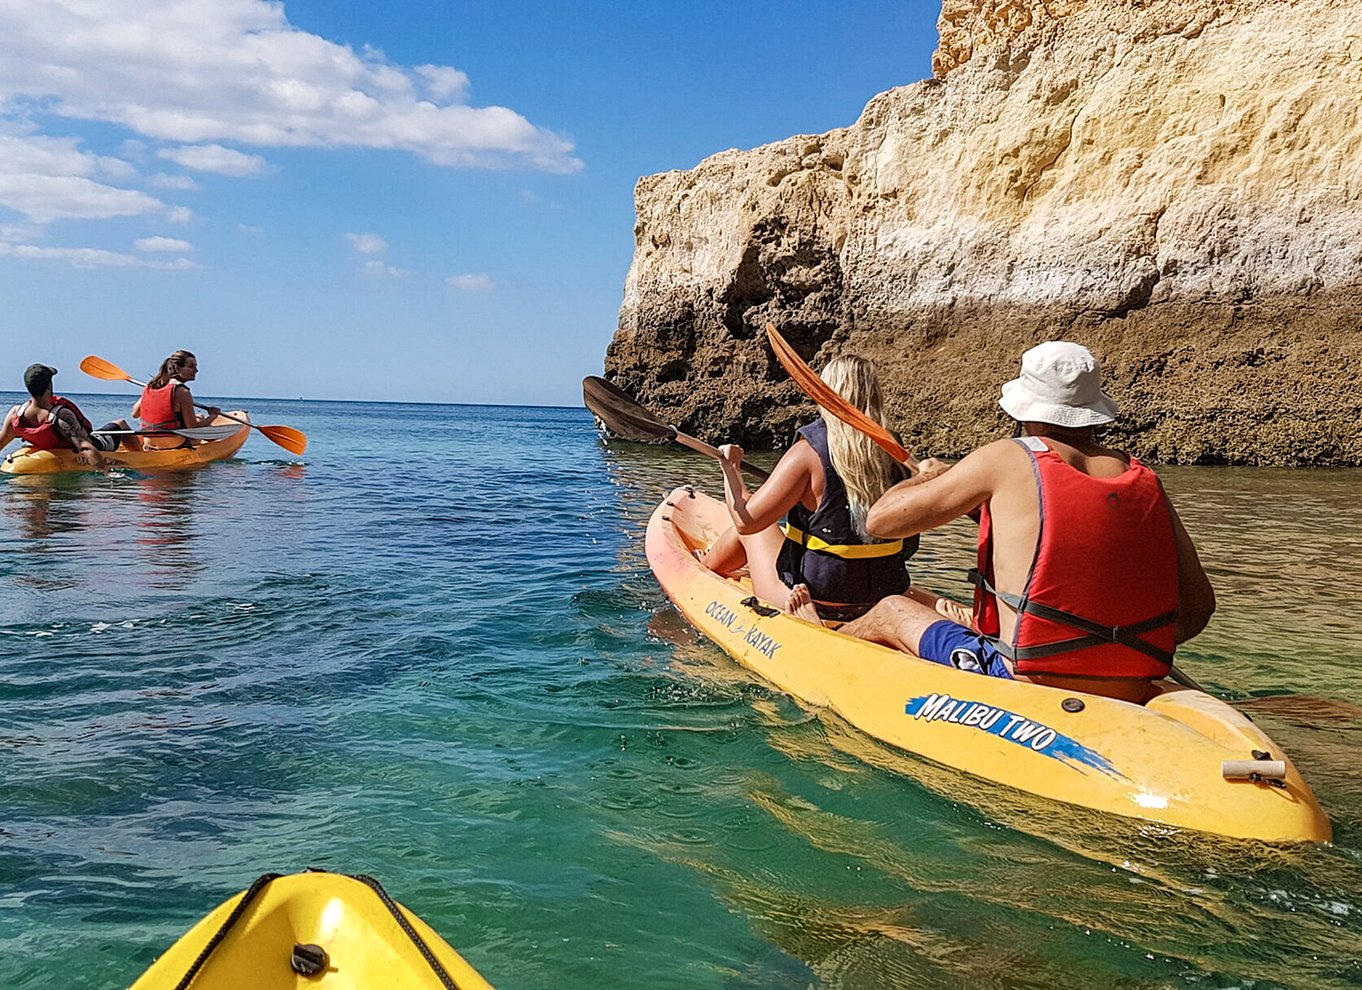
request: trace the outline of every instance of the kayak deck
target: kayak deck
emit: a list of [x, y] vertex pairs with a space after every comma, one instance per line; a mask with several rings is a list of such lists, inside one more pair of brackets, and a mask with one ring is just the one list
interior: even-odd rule
[[[1160, 694], [1143, 706], [1099, 696], [975, 674], [929, 662], [798, 619], [754, 598], [745, 582], [724, 578], [708, 570], [693, 554], [730, 525], [724, 504], [686, 487], [675, 490], [651, 516], [646, 537], [647, 558], [661, 586], [686, 619], [733, 658], [805, 703], [832, 711], [867, 735], [938, 763], [1041, 796], [1115, 814], [1224, 836], [1276, 842], [1329, 841], [1332, 827], [1304, 780], [1279, 747], [1242, 713], [1208, 694], [1160, 681]], [[1285, 762], [1285, 777], [1279, 781], [1225, 778], [1227, 761], [1270, 760]]]
[[[241, 425], [239, 430], [223, 439], [164, 449], [150, 449], [138, 451], [122, 449], [102, 453], [104, 460], [112, 467], [120, 467], [138, 471], [177, 470], [193, 468], [234, 456], [250, 436], [250, 425]], [[86, 472], [94, 470], [72, 450], [38, 450], [26, 445], [7, 455], [0, 464], [0, 472], [17, 475], [51, 474], [69, 472]], [[227, 414], [214, 418], [213, 425], [230, 425], [234, 422]], [[232, 411], [229, 416], [249, 422], [249, 415], [244, 411]]]
[[387, 990], [423, 990], [456, 986], [465, 990], [490, 990], [490, 985], [426, 923], [392, 899], [372, 879], [318, 871], [285, 876], [264, 875], [248, 890], [229, 899], [204, 917], [152, 964], [134, 984], [132, 990], [166, 990], [184, 984], [199, 990], [297, 990], [313, 986], [327, 990], [361, 990], [381, 987]]

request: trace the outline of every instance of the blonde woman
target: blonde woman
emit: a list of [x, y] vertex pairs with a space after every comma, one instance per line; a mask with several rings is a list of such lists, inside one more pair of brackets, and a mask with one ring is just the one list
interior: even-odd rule
[[[800, 428], [792, 445], [756, 493], [748, 493], [740, 473], [744, 452], [737, 444], [721, 448], [726, 500], [735, 527], [718, 537], [703, 561], [717, 573], [732, 574], [746, 564], [757, 596], [809, 620], [845, 621], [860, 616], [883, 597], [905, 593], [910, 585], [906, 562], [918, 548], [918, 537], [881, 541], [866, 533], [866, 513], [885, 491], [908, 476], [906, 471], [862, 433], [820, 409], [820, 419]], [[837, 393], [878, 422], [883, 423], [881, 392], [874, 364], [860, 355], [843, 355], [826, 365], [820, 377]]]

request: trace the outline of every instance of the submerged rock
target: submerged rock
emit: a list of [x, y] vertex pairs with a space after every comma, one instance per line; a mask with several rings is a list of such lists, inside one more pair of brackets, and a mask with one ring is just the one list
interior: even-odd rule
[[877, 95], [849, 128], [713, 156], [693, 169], [645, 177], [636, 185], [636, 247], [606, 373], [671, 422], [708, 439], [780, 446], [812, 409], [770, 355], [760, 329], [771, 320], [815, 368], [843, 350], [865, 352], [881, 366], [892, 421], [917, 452], [960, 454], [1007, 429], [995, 404], [1000, 383], [1014, 375], [1021, 352], [1036, 341], [1063, 337], [1084, 342], [1101, 358], [1123, 415], [1110, 437], [1153, 461], [1257, 464], [1362, 464], [1362, 42], [1355, 0], [944, 0], [934, 78]]

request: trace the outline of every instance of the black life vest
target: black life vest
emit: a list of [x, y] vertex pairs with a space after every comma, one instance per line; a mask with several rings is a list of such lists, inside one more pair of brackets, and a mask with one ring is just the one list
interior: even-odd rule
[[[824, 472], [824, 495], [816, 510], [811, 512], [799, 503], [790, 509], [784, 529], [786, 537], [777, 559], [778, 574], [787, 585], [806, 583], [815, 602], [849, 606], [841, 609], [818, 608], [824, 618], [848, 618], [861, 613], [886, 596], [904, 593], [910, 585], [906, 563], [919, 547], [919, 536], [883, 542], [865, 542], [854, 530], [845, 486], [832, 464], [828, 447], [826, 425], [821, 419], [798, 429], [795, 440], [804, 439], [816, 452]], [[908, 476], [904, 470], [895, 465], [894, 484]]]

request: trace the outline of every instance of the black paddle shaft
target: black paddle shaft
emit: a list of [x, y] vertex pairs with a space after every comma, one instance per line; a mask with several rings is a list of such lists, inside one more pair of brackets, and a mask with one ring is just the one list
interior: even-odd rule
[[[583, 379], [583, 399], [586, 406], [609, 432], [623, 439], [645, 442], [658, 442], [673, 441], [717, 459], [721, 456], [717, 448], [680, 432], [673, 426], [664, 423], [616, 385], [599, 376], [589, 376]], [[744, 461], [742, 469], [759, 480], [765, 480], [770, 474], [764, 469]]]

